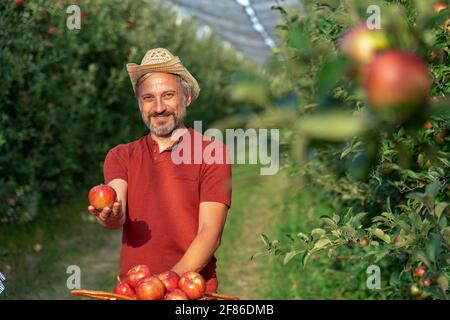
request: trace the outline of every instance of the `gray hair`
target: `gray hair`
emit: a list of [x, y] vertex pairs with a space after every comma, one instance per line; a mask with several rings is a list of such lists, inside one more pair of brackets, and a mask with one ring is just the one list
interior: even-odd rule
[[[185, 98], [190, 95], [192, 94], [192, 90], [191, 86], [187, 83], [187, 81], [183, 79], [180, 75], [174, 74], [173, 75], [177, 76], [182, 86], [184, 97]], [[148, 78], [153, 73], [149, 72], [144, 74], [136, 81], [135, 88], [135, 95], [139, 102], [139, 89], [144, 80]]]

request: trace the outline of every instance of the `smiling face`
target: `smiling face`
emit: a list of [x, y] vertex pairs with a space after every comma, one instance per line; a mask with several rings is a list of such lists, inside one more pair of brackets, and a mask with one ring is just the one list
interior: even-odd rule
[[139, 94], [138, 98], [142, 119], [152, 133], [159, 137], [168, 137], [175, 129], [180, 128], [183, 124], [186, 112], [186, 108], [191, 104], [191, 95], [186, 95], [183, 91], [183, 86], [178, 76], [171, 74], [155, 72], [145, 79], [140, 85], [138, 89]]

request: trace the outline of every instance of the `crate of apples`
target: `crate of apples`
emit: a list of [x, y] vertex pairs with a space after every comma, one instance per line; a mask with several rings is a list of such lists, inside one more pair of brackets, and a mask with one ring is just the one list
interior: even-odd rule
[[196, 272], [186, 272], [181, 277], [176, 273], [172, 271], [166, 271], [159, 274], [152, 274], [148, 266], [144, 265], [140, 265], [132, 267], [123, 279], [119, 280], [114, 288], [113, 293], [139, 300], [191, 300], [200, 299], [205, 296], [206, 288], [206, 282], [202, 275]]

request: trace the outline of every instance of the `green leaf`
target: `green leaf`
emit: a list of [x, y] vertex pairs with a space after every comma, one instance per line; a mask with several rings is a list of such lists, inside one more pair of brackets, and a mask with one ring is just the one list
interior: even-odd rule
[[368, 213], [366, 212], [361, 212], [357, 214], [350, 219], [350, 223], [353, 227], [358, 228], [361, 224], [361, 220], [366, 217]]
[[375, 255], [376, 259], [375, 258], [375, 263], [377, 263], [383, 259], [389, 252], [388, 250], [384, 250], [380, 252]]
[[297, 235], [297, 237], [302, 238], [304, 241], [308, 243], [310, 240], [309, 236], [301, 232], [300, 231]]
[[444, 202], [440, 202], [435, 206], [435, 210], [434, 211], [438, 221], [443, 212], [448, 206], [448, 203]]
[[448, 280], [444, 275], [440, 275], [437, 280], [437, 282], [442, 291], [447, 291], [449, 287]]
[[431, 199], [434, 201], [439, 191], [440, 185], [438, 181], [434, 181], [430, 183], [429, 183], [426, 188], [425, 190], [425, 194]]
[[427, 257], [423, 251], [417, 251], [413, 253], [415, 254], [414, 255], [420, 260], [427, 266], [430, 266], [430, 262]]
[[403, 220], [400, 220], [400, 218], [397, 222], [401, 229], [405, 230], [407, 232], [405, 233], [410, 233], [411, 229], [411, 227], [408, 223]]
[[446, 216], [442, 216], [439, 222], [439, 226], [442, 228], [446, 227], [447, 225], [447, 218]]
[[392, 272], [390, 276], [389, 284], [396, 287], [400, 286], [400, 274], [397, 272]]
[[285, 234], [285, 235], [288, 239], [290, 243], [291, 241], [291, 243], [295, 241], [295, 238], [290, 234]]
[[266, 247], [268, 247], [270, 245], [270, 241], [266, 235], [265, 234], [261, 234], [260, 236], [262, 240]]
[[379, 242], [374, 240], [373, 239], [370, 243], [370, 246], [373, 246], [378, 247], [379, 246]]
[[442, 234], [447, 241], [448, 242], [450, 242], [450, 227], [446, 227], [442, 230]]
[[236, 84], [231, 87], [231, 97], [234, 101], [239, 102], [253, 103], [262, 106], [266, 106], [270, 104], [270, 100], [268, 96], [268, 91], [264, 84], [255, 82], [242, 82], [237, 84]]
[[351, 237], [356, 238], [357, 234], [355, 229], [349, 226], [343, 226], [345, 227], [341, 227], [341, 230], [345, 232]]
[[287, 40], [290, 46], [300, 50], [305, 54], [309, 54], [311, 51], [312, 47], [309, 36], [306, 32], [302, 30], [300, 26], [291, 29], [288, 34], [287, 36]]
[[414, 211], [410, 212], [408, 216], [409, 216], [410, 221], [413, 227], [419, 229], [421, 224], [422, 224], [422, 220], [418, 212]]
[[297, 251], [293, 250], [295, 251], [291, 251], [287, 253], [286, 254], [284, 258], [283, 263], [285, 266], [288, 263], [297, 255], [304, 252], [304, 250], [300, 251]]
[[335, 86], [337, 85], [338, 81], [342, 79], [345, 72], [348, 66], [348, 60], [341, 56], [337, 56], [326, 63], [318, 73], [317, 82], [317, 92], [320, 99], [324, 98], [332, 93]]
[[305, 268], [306, 266], [306, 265], [310, 257], [311, 253], [311, 251], [306, 251], [303, 256], [302, 259], [302, 264]]
[[436, 234], [432, 234], [432, 237], [430, 241], [428, 242], [427, 247], [427, 255], [430, 261], [435, 262], [436, 257], [438, 256], [441, 250], [441, 243], [442, 239], [440, 234], [434, 233]]
[[332, 111], [331, 112], [316, 114], [302, 117], [298, 123], [298, 132], [310, 139], [325, 140], [327, 141], [340, 142], [352, 137], [360, 135], [363, 131], [367, 129], [367, 124], [365, 124], [362, 117], [350, 115], [348, 113]]
[[377, 228], [372, 228], [368, 230], [372, 233], [372, 234], [376, 236], [387, 243], [390, 243], [391, 241], [389, 235], [385, 234], [381, 229]]
[[358, 141], [357, 143], [351, 145], [343, 150], [340, 156], [340, 158], [341, 160], [345, 158], [347, 155], [356, 150], [361, 146], [363, 145], [362, 141]]
[[322, 217], [321, 220], [326, 224], [333, 229], [337, 229], [337, 225], [335, 221], [327, 217]]
[[311, 236], [312, 236], [314, 240], [320, 239], [322, 236], [326, 234], [326, 231], [324, 229], [318, 228], [316, 228], [311, 231]]
[[258, 252], [256, 253], [250, 257], [250, 260], [252, 260], [259, 256], [265, 254], [262, 252]]
[[414, 193], [408, 193], [406, 196], [406, 198], [413, 199], [423, 202], [426, 196], [425, 194], [416, 192], [412, 192]]
[[331, 240], [327, 238], [324, 238], [319, 240], [315, 243], [314, 248], [314, 249], [319, 250], [323, 248], [332, 242], [331, 241]]
[[331, 232], [333, 236], [337, 237], [335, 238], [340, 238], [341, 236], [341, 235], [340, 231], [336, 230], [332, 230]]
[[333, 214], [332, 218], [334, 222], [335, 220], [336, 224], [338, 224], [340, 220], [340, 216], [336, 214]]

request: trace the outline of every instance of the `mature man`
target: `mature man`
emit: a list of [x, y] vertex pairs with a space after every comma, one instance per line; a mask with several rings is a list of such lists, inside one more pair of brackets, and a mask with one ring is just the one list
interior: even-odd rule
[[[184, 121], [186, 110], [199, 95], [200, 89], [196, 80], [182, 64], [181, 60], [162, 47], [148, 50], [140, 65], [132, 63], [126, 65], [143, 120], [149, 130], [149, 134], [127, 144], [120, 144], [109, 151], [104, 162], [104, 175], [105, 183], [113, 187], [117, 193], [117, 201], [112, 208], [104, 208], [100, 213], [89, 205], [88, 209], [104, 227], [114, 229], [123, 228], [122, 245], [120, 263], [120, 275], [122, 276], [132, 267], [139, 264], [148, 265], [153, 273], [158, 273], [172, 269], [180, 275], [187, 271], [200, 272], [207, 281], [207, 290], [214, 293], [217, 289], [216, 262], [214, 254], [219, 246], [228, 210], [231, 204], [231, 166], [225, 161], [213, 161], [205, 160], [202, 152], [214, 143], [216, 150], [221, 149], [226, 159], [226, 148], [221, 142], [209, 140], [191, 128], [185, 128]], [[198, 157], [200, 152], [201, 161], [182, 162], [174, 161], [174, 152], [181, 150], [189, 150]], [[201, 141], [200, 149], [193, 141]]]

